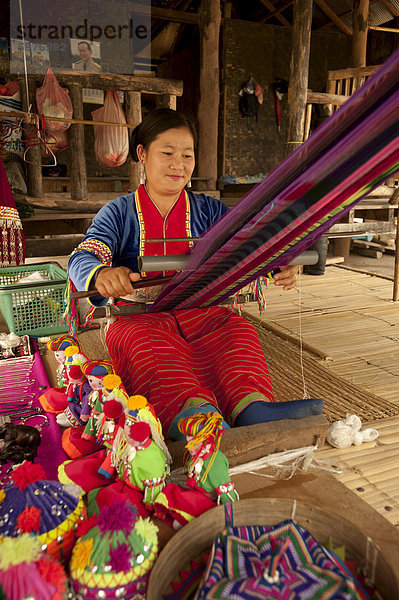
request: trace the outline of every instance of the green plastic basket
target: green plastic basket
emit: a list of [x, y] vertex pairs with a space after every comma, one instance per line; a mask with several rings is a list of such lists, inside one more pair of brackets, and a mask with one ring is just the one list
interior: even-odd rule
[[[64, 309], [64, 291], [67, 280], [67, 273], [58, 263], [53, 262], [17, 266], [0, 269], [0, 310], [9, 331], [20, 335], [41, 336], [67, 332], [67, 324], [60, 325]], [[22, 284], [18, 284], [18, 280], [36, 271], [49, 280], [47, 281]]]

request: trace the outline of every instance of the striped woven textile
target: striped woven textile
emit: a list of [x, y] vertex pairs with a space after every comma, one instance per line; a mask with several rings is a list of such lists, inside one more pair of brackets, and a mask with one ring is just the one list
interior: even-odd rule
[[221, 218], [197, 243], [184, 270], [175, 276], [159, 296], [150, 311], [160, 311], [216, 305], [258, 277], [280, 266], [289, 264], [294, 257], [304, 251], [362, 199], [399, 169], [399, 50], [342, 106], [297, 149], [260, 183], [256, 186], [228, 213]]

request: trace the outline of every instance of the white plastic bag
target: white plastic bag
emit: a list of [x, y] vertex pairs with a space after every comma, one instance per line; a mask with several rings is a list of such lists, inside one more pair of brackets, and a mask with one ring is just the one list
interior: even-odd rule
[[[111, 167], [115, 167], [123, 165], [128, 157], [129, 149], [128, 127], [94, 125], [94, 148], [96, 157], [99, 163]], [[108, 91], [106, 95], [104, 106], [92, 112], [92, 117], [94, 121], [98, 121], [118, 123], [126, 123], [126, 119], [122, 109], [117, 91]]]

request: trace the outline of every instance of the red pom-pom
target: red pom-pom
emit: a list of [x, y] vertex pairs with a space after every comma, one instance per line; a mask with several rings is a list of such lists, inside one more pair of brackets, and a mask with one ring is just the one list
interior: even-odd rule
[[103, 407], [103, 412], [106, 418], [109, 419], [116, 419], [120, 417], [123, 411], [121, 403], [116, 400], [111, 399], [111, 400], [106, 401]]
[[130, 427], [130, 436], [132, 440], [140, 443], [144, 442], [150, 437], [151, 433], [151, 429], [148, 423], [144, 422], [137, 422]]
[[91, 517], [79, 522], [76, 532], [76, 537], [80, 537], [84, 536], [87, 532], [95, 526], [97, 521], [98, 516], [94, 514]]
[[27, 487], [31, 483], [35, 482], [39, 480], [46, 479], [46, 474], [42, 466], [34, 464], [28, 461], [25, 461], [13, 471], [11, 476], [14, 483], [21, 491]]
[[73, 365], [68, 368], [68, 377], [72, 380], [78, 380], [82, 378], [83, 374], [80, 366], [76, 365]]
[[49, 556], [45, 556], [36, 563], [36, 567], [42, 578], [46, 580], [50, 584], [57, 588], [61, 585], [65, 584], [66, 579], [66, 575], [64, 570], [62, 566], [58, 561], [53, 558]]
[[22, 533], [26, 533], [39, 532], [41, 512], [39, 508], [31, 506], [33, 507], [26, 507], [20, 514], [17, 519], [17, 523], [18, 527]]

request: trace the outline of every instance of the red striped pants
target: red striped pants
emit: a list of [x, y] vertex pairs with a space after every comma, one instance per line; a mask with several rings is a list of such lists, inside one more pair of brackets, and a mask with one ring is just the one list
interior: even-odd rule
[[257, 400], [274, 400], [266, 361], [254, 327], [244, 319], [226, 308], [213, 307], [205, 309], [187, 309], [161, 313], [120, 317], [108, 328], [107, 345], [116, 370], [130, 395], [143, 394], [153, 406], [166, 432], [177, 413], [184, 407], [191, 404], [212, 403], [219, 409], [225, 419], [232, 424], [239, 413], [250, 403]]

